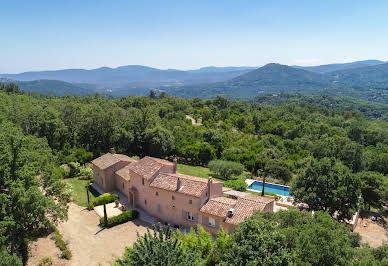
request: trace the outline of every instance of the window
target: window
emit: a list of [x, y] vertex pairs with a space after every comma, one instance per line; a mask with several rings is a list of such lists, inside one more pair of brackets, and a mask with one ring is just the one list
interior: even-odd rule
[[216, 227], [216, 222], [214, 218], [210, 217], [208, 219], [208, 226], [211, 227]]
[[144, 201], [145, 205], [147, 205], [147, 200]]
[[189, 204], [192, 204], [192, 200], [189, 200]]
[[175, 200], [175, 198], [176, 197], [172, 196], [172, 200]]
[[155, 192], [155, 195], [158, 196], [160, 194], [157, 192]]
[[195, 221], [195, 218], [192, 212], [187, 212], [187, 219], [191, 221]]
[[144, 177], [142, 180], [142, 183], [143, 187], [145, 182], [144, 181]]

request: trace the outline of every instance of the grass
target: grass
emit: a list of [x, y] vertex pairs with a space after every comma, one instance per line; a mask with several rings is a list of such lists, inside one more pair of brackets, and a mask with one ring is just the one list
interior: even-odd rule
[[209, 169], [205, 167], [197, 166], [186, 165], [182, 164], [178, 164], [178, 172], [182, 174], [194, 176], [204, 178], [209, 178], [211, 175], [211, 173]]
[[[71, 185], [72, 193], [72, 198], [75, 203], [80, 206], [87, 207], [88, 204], [87, 199], [86, 189], [85, 186], [89, 184], [92, 180], [81, 180], [77, 178], [71, 178], [67, 179], [64, 179]], [[95, 198], [99, 195], [94, 195], [90, 192], [89, 194], [91, 203]]]

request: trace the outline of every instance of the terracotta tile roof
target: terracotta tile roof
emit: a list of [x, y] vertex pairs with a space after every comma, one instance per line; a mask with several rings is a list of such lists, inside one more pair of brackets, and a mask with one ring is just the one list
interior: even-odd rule
[[115, 154], [107, 153], [102, 156], [99, 157], [92, 161], [92, 164], [96, 165], [99, 168], [103, 170], [121, 161], [124, 161], [132, 163], [137, 161], [125, 155], [121, 154]]
[[[180, 174], [170, 174], [160, 173], [152, 182], [150, 185], [152, 187], [158, 188], [170, 191], [175, 191], [179, 193], [185, 194], [197, 197], [200, 197], [203, 191], [207, 189], [207, 184], [208, 180], [206, 179]], [[177, 189], [178, 177], [180, 180], [181, 184], [178, 190]]]
[[248, 195], [237, 199], [237, 200], [236, 204], [234, 208], [234, 213], [232, 217], [227, 217], [225, 221], [225, 222], [230, 224], [237, 225], [242, 222], [247, 218], [253, 215], [255, 212], [264, 210], [264, 209], [266, 205], [275, 200], [269, 198], [257, 196], [250, 194]]
[[167, 160], [162, 159], [158, 158], [150, 157], [147, 156], [147, 158], [148, 158], [155, 161], [156, 162], [157, 162], [164, 165], [173, 165], [173, 163]]
[[119, 162], [120, 160], [114, 156], [110, 153], [108, 153], [104, 155], [100, 157], [99, 157], [92, 161], [92, 165], [93, 164], [99, 168], [103, 170]]
[[266, 203], [270, 203], [274, 201], [274, 198], [270, 197], [265, 197], [254, 195], [250, 193], [246, 193], [246, 195], [242, 198], [258, 202]]
[[229, 198], [223, 197], [218, 197], [210, 199], [205, 205], [204, 204], [200, 210], [203, 213], [225, 218], [229, 210], [234, 207], [237, 201], [237, 200]]
[[128, 181], [130, 180], [129, 165], [126, 166], [115, 172], [117, 175], [123, 178]]
[[129, 162], [131, 163], [136, 162], [138, 161], [126, 155], [122, 154], [112, 154], [113, 156], [121, 161], [124, 161]]
[[129, 169], [145, 178], [145, 179], [149, 179], [158, 171], [165, 165], [167, 165], [165, 160], [153, 158], [151, 157], [145, 157], [140, 160], [136, 162], [129, 165]]

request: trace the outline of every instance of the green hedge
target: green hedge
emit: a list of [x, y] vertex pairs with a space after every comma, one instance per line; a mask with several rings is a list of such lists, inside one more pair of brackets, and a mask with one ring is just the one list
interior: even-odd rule
[[100, 220], [100, 224], [101, 226], [110, 228], [111, 227], [124, 223], [128, 221], [131, 221], [139, 217], [139, 212], [136, 210], [131, 210], [122, 213], [116, 216], [108, 218], [108, 225], [106, 226], [104, 223], [104, 217], [101, 217]]
[[247, 190], [248, 186], [244, 180], [239, 179], [237, 180], [229, 180], [224, 182], [224, 186], [227, 187], [231, 188], [238, 191], [242, 191], [243, 192]]
[[93, 203], [94, 206], [97, 206], [110, 203], [115, 201], [119, 199], [118, 195], [114, 194], [104, 193], [106, 194], [101, 195], [94, 200]]
[[69, 260], [71, 259], [72, 255], [71, 251], [67, 248], [67, 244], [63, 239], [63, 237], [57, 228], [54, 224], [51, 224], [51, 228], [54, 230], [54, 234], [51, 238], [55, 241], [55, 244], [61, 251], [62, 252], [61, 257], [62, 258]]

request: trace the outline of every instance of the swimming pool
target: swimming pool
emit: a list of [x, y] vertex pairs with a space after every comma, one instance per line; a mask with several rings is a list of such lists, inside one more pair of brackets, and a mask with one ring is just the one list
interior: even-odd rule
[[[281, 196], [294, 197], [289, 194], [290, 192], [290, 188], [286, 186], [278, 185], [269, 183], [265, 183], [265, 187], [264, 191], [267, 192], [274, 193]], [[260, 191], [262, 190], [262, 182], [260, 181], [255, 181], [250, 185], [249, 185], [248, 189], [249, 189], [261, 192]]]

